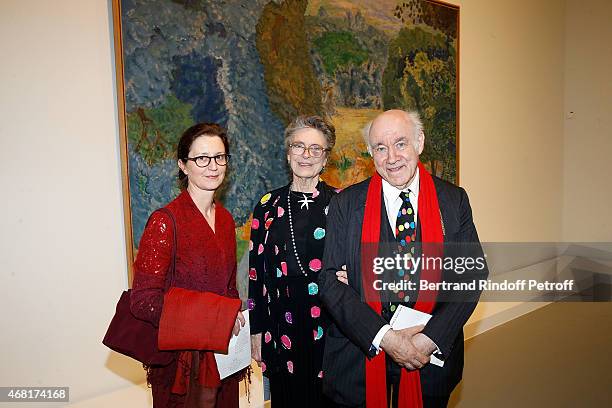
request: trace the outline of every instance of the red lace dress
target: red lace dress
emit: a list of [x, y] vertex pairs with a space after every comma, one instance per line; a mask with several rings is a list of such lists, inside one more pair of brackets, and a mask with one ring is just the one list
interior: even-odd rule
[[[209, 292], [229, 298], [238, 299], [238, 292], [236, 288], [236, 252], [235, 225], [231, 214], [220, 205], [216, 204], [214, 233], [187, 191], [183, 191], [177, 198], [167, 205], [176, 220], [177, 239], [176, 268], [173, 286], [200, 292]], [[156, 212], [151, 216], [141, 239], [137, 258], [134, 264], [134, 276], [131, 309], [135, 316], [159, 325], [164, 301], [164, 290], [166, 286], [166, 275], [172, 259], [173, 231], [171, 218], [163, 212]], [[194, 398], [203, 385], [210, 386], [219, 384], [217, 369], [211, 351], [177, 351], [173, 363], [165, 367], [149, 369], [148, 380], [152, 387], [154, 407], [187, 407], [196, 405]], [[237, 374], [220, 381], [220, 388], [217, 407], [238, 407], [238, 382], [241, 375]], [[184, 345], [184, 333], [179, 332], [168, 335], [177, 336], [176, 341]], [[209, 327], [193, 327], [192, 337], [199, 330], [215, 330]], [[225, 320], [234, 323], [235, 311], [232, 316], [226, 316]], [[191, 313], [206, 313], [206, 309], [196, 310], [189, 309]]]

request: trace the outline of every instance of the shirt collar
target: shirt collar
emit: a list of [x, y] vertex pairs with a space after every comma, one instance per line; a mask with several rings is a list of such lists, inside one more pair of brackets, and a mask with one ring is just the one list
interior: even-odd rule
[[386, 202], [390, 203], [395, 201], [399, 196], [400, 192], [410, 190], [410, 197], [418, 200], [419, 186], [419, 168], [417, 167], [414, 178], [407, 188], [401, 190], [393, 186], [389, 183], [386, 180], [382, 179], [382, 185], [383, 193]]

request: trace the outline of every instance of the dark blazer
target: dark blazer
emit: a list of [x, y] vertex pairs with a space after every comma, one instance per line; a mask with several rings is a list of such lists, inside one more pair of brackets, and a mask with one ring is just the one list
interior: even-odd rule
[[[344, 190], [330, 201], [327, 224], [326, 241], [323, 263], [324, 267], [319, 277], [319, 288], [322, 301], [334, 321], [328, 331], [324, 353], [323, 368], [323, 392], [337, 403], [350, 406], [365, 404], [365, 358], [374, 356], [371, 346], [374, 337], [387, 321], [361, 300], [362, 281], [360, 256], [362, 224], [370, 178]], [[423, 332], [440, 348], [444, 362], [444, 368], [428, 364], [420, 370], [423, 395], [448, 396], [461, 379], [463, 366], [463, 327], [476, 306], [475, 302], [438, 302]], [[465, 190], [433, 176], [443, 223], [445, 242], [480, 242], [473, 222], [470, 204]], [[347, 265], [349, 286], [337, 281], [335, 273], [343, 265]], [[388, 223], [383, 199], [381, 234]], [[487, 277], [488, 271], [484, 271], [482, 278]], [[417, 242], [421, 238], [417, 232]]]

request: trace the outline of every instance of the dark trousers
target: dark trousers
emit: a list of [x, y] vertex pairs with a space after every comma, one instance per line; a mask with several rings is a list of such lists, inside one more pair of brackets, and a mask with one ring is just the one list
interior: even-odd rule
[[276, 374], [268, 377], [270, 386], [270, 402], [272, 408], [334, 408], [335, 404], [327, 397], [322, 392], [322, 384], [320, 379], [306, 383], [306, 379], [302, 377], [293, 376], [285, 374]]
[[[387, 399], [390, 408], [398, 408], [398, 400], [401, 372], [400, 368], [387, 354], [386, 359], [386, 369], [387, 391]], [[446, 408], [450, 397], [450, 395], [444, 396], [440, 396], [422, 395], [423, 405], [424, 408]], [[350, 407], [339, 404], [334, 404], [335, 407], [342, 408], [348, 408]], [[366, 408], [365, 404], [350, 408]]]

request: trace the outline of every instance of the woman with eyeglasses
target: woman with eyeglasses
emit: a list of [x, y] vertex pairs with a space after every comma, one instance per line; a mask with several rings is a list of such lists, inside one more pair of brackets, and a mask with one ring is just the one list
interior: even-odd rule
[[[236, 246], [234, 221], [230, 213], [214, 199], [215, 193], [223, 182], [230, 157], [228, 140], [225, 130], [216, 124], [200, 123], [188, 128], [180, 138], [177, 150], [179, 172], [178, 177], [182, 192], [164, 208], [170, 212], [156, 211], [152, 214], [143, 233], [134, 267], [135, 272], [131, 300], [131, 310], [136, 317], [159, 325], [159, 340], [175, 352], [174, 362], [165, 367], [147, 367], [147, 378], [152, 387], [154, 407], [238, 407], [238, 384], [241, 374], [237, 374], [221, 380], [217, 368], [213, 351], [226, 348], [232, 332], [235, 336], [244, 324], [236, 283]], [[167, 276], [173, 265], [175, 269], [173, 279]], [[175, 255], [173, 259], [173, 246], [176, 241]], [[175, 288], [168, 292], [169, 285]]]
[[302, 116], [295, 119], [285, 130], [285, 142], [288, 162], [292, 173], [289, 185], [264, 194], [254, 209], [251, 230], [249, 265], [249, 294], [248, 305], [250, 312], [252, 355], [270, 381], [271, 402], [273, 407], [320, 407], [328, 405], [322, 393], [322, 359], [325, 333], [328, 325], [328, 319], [319, 302], [317, 282], [324, 248], [327, 206], [336, 191], [318, 178], [328, 161], [330, 152], [335, 143], [335, 128], [318, 116]]

